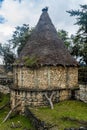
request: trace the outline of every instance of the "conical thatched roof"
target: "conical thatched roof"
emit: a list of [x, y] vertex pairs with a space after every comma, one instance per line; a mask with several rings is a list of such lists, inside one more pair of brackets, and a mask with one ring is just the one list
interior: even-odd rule
[[36, 26], [30, 37], [28, 42], [25, 45], [25, 46], [21, 52], [18, 59], [18, 64], [25, 64], [25, 60], [24, 62], [25, 57], [29, 57], [29, 58], [33, 59], [37, 58], [36, 59], [37, 64], [42, 65], [52, 65], [57, 66], [55, 65], [72, 66], [77, 66], [77, 63], [74, 58], [73, 58], [65, 47], [63, 41], [61, 41], [58, 37], [57, 31], [56, 30], [53, 24], [52, 23], [50, 18], [47, 12], [47, 9], [43, 9], [42, 13], [40, 17], [39, 21]]

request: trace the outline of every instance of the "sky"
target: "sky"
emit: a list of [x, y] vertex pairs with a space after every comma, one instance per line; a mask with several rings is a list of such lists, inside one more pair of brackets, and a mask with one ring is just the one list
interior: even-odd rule
[[15, 32], [15, 27], [20, 26], [24, 24], [29, 24], [30, 27], [35, 27], [35, 26], [37, 23], [42, 12], [41, 10], [45, 7], [48, 6], [49, 10], [48, 11], [50, 17], [53, 23], [57, 30], [59, 29], [63, 29], [70, 33], [71, 34], [75, 34], [75, 33], [78, 28], [79, 27], [73, 24], [76, 22], [74, 17], [70, 17], [68, 13], [66, 11], [73, 9], [75, 10], [79, 9], [80, 6], [79, 5], [83, 4], [87, 4], [87, 0], [0, 0], [0, 43], [5, 44], [7, 40], [11, 39], [11, 37], [14, 30]]
[[78, 9], [80, 4], [87, 4], [87, 0], [0, 0], [0, 43], [4, 43], [9, 39], [11, 38], [12, 34], [15, 29], [16, 26], [21, 26], [23, 24], [29, 24], [30, 27], [35, 27], [35, 26], [37, 23], [42, 12], [41, 9], [47, 6], [49, 7], [49, 8], [48, 12], [53, 23], [57, 30], [59, 29], [63, 29], [67, 31], [70, 34], [74, 34], [78, 28], [78, 26], [74, 25], [75, 21], [75, 19], [74, 17], [70, 17], [68, 13], [65, 11], [73, 9]]

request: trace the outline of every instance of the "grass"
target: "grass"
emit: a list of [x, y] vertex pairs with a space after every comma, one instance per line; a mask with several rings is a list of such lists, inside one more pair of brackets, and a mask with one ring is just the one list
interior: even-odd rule
[[8, 101], [9, 103], [9, 94], [4, 94], [0, 93], [0, 107], [7, 103]]
[[[15, 125], [17, 125], [19, 120], [22, 127], [18, 128], [14, 128], [17, 130], [23, 130], [24, 128], [28, 129], [32, 129], [33, 130], [33, 128], [30, 123], [29, 121], [30, 120], [25, 117], [26, 116], [18, 115], [17, 115], [10, 119], [9, 119], [4, 123], [2, 123], [2, 122], [8, 113], [10, 109], [11, 108], [7, 107], [2, 110], [0, 110], [0, 130], [13, 130], [13, 128], [11, 128], [11, 125], [13, 121]], [[0, 97], [1, 99], [0, 103], [0, 107], [7, 103], [9, 100], [9, 95], [4, 95], [0, 93]]]
[[[31, 109], [34, 114], [40, 119], [43, 121], [47, 122], [45, 123], [56, 125], [58, 128], [58, 130], [64, 130], [64, 128], [77, 127], [79, 127], [83, 125], [77, 122], [78, 121], [63, 120], [63, 117], [67, 117], [74, 118], [74, 119], [87, 121], [87, 104], [84, 103], [79, 101], [73, 101], [69, 100], [71, 101], [64, 101], [54, 105], [54, 109], [52, 110], [48, 107], [33, 108]], [[24, 116], [20, 115], [18, 115], [13, 118], [9, 119], [4, 123], [2, 123], [3, 120], [9, 111], [10, 109], [11, 108], [7, 107], [2, 110], [0, 110], [0, 130], [13, 130], [13, 128], [11, 128], [11, 125], [13, 121], [16, 125], [17, 124], [19, 120], [22, 126], [21, 128], [14, 128], [17, 130], [22, 130], [26, 127], [27, 129], [31, 129], [33, 130], [33, 128], [30, 123], [28, 119]], [[7, 103], [9, 100], [9, 95], [4, 95], [0, 94], [0, 107]]]
[[73, 101], [69, 100], [71, 101], [64, 101], [59, 103], [55, 105], [54, 104], [54, 108], [52, 111], [51, 109], [47, 107], [35, 109], [32, 109], [32, 110], [37, 117], [42, 120], [49, 124], [53, 124], [57, 126], [58, 128], [58, 130], [64, 130], [64, 128], [76, 127], [74, 128], [79, 127], [83, 125], [75, 121], [64, 120], [61, 118], [66, 117], [74, 118], [74, 119], [87, 121], [87, 104], [84, 103], [79, 101]]

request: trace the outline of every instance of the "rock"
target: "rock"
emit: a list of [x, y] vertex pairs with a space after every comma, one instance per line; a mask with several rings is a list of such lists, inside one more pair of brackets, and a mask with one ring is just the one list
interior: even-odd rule
[[59, 127], [55, 126], [49, 129], [50, 130], [58, 130], [58, 128]]
[[80, 127], [79, 130], [87, 130], [87, 128], [85, 127]]
[[29, 129], [25, 127], [25, 128], [22, 129], [24, 130], [32, 130], [30, 129]]
[[6, 94], [10, 93], [10, 88], [8, 86], [0, 85], [0, 92]]
[[87, 127], [81, 127], [79, 128], [66, 128], [63, 130], [87, 130]]

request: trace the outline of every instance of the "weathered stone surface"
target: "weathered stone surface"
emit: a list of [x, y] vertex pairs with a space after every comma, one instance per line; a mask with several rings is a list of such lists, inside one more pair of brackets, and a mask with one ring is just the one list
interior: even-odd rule
[[72, 128], [74, 127], [70, 128], [66, 128], [63, 130], [87, 130], [87, 127], [84, 127], [82, 126], [78, 128]]
[[[14, 84], [17, 85], [18, 88], [23, 88], [23, 90], [12, 90], [11, 92], [12, 108], [20, 99], [21, 103], [21, 110], [23, 111], [25, 106], [27, 105], [32, 106], [40, 106], [47, 105], [49, 104], [44, 94], [47, 93], [49, 97], [53, 91], [54, 93], [55, 91], [54, 97], [53, 95], [52, 102], [55, 103], [68, 99], [71, 97], [71, 90], [69, 89], [75, 88], [78, 84], [78, 68], [76, 67], [65, 67], [59, 66], [55, 67], [50, 66], [48, 67], [42, 67], [38, 69], [32, 69], [24, 67], [15, 67], [14, 70], [14, 80], [15, 80]], [[30, 89], [35, 90], [37, 91], [25, 91], [25, 89]], [[50, 90], [52, 91], [47, 91]], [[40, 90], [42, 91], [39, 91]]]
[[87, 103], [87, 85], [79, 85], [80, 89], [80, 100], [81, 100], [86, 103]]
[[87, 103], [87, 85], [82, 85], [80, 84], [79, 86], [80, 90], [76, 91], [75, 95], [76, 97], [76, 99], [80, 100], [86, 103]]
[[61, 101], [69, 99], [69, 92], [66, 90], [64, 90], [60, 92], [60, 99], [59, 100]]
[[19, 94], [19, 90], [11, 90], [11, 102], [12, 102], [11, 106], [12, 108], [19, 102], [17, 101], [21, 101], [20, 110], [24, 111], [25, 106], [33, 106], [31, 107], [35, 106], [33, 107], [40, 106], [44, 106], [49, 105], [49, 103], [45, 96], [45, 93], [47, 93], [48, 97], [50, 97], [53, 91], [54, 93], [54, 94], [52, 98], [52, 102], [55, 103], [59, 103], [57, 102], [65, 100], [70, 99], [71, 95], [71, 90], [57, 90], [51, 91], [53, 90], [49, 91], [45, 90], [46, 91], [35, 91], [37, 92], [33, 91], [35, 92], [28, 91], [28, 92], [22, 90], [21, 89]]
[[10, 93], [10, 90], [8, 86], [0, 85], [0, 92], [6, 94]]
[[19, 87], [25, 87], [32, 88], [41, 89], [45, 89], [49, 88], [51, 89], [60, 87], [58, 88], [66, 88], [66, 86], [72, 88], [78, 85], [78, 68], [76, 67], [63, 67], [59, 66], [57, 67], [42, 67], [38, 69], [34, 70], [27, 68], [24, 67], [20, 68], [15, 68], [14, 70], [15, 84], [18, 84]]

